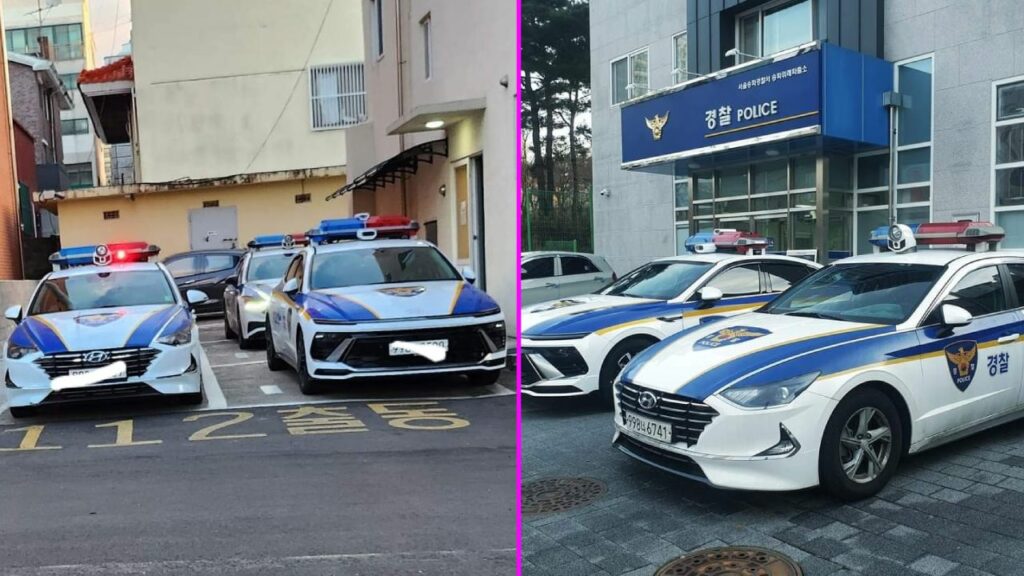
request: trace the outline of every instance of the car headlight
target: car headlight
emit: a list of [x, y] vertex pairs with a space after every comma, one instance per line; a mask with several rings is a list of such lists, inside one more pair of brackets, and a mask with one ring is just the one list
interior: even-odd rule
[[269, 301], [268, 299], [260, 296], [242, 296], [240, 299], [246, 312], [253, 313], [261, 313], [266, 311]]
[[182, 346], [190, 343], [192, 338], [191, 330], [192, 328], [192, 323], [187, 314], [179, 313], [168, 324], [163, 330], [155, 342], [171, 346]]
[[791, 402], [812, 384], [820, 374], [820, 372], [814, 372], [803, 375], [759, 386], [732, 388], [728, 388], [719, 393], [723, 397], [738, 405], [749, 408], [765, 408], [787, 404]]
[[31, 353], [38, 352], [38, 348], [30, 342], [19, 344], [12, 340], [8, 342], [7, 349], [7, 357], [11, 359], [19, 359]]

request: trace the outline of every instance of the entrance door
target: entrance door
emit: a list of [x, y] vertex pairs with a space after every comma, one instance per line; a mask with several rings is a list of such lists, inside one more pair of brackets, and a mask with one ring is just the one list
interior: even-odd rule
[[189, 222], [190, 244], [192, 250], [213, 249], [228, 249], [237, 247], [237, 219], [236, 206], [212, 207], [189, 210]]
[[472, 209], [473, 219], [471, 223], [472, 247], [473, 258], [472, 265], [477, 275], [476, 286], [486, 291], [486, 261], [484, 245], [485, 231], [483, 175], [484, 165], [482, 156], [477, 156], [470, 159], [470, 184], [472, 188]]

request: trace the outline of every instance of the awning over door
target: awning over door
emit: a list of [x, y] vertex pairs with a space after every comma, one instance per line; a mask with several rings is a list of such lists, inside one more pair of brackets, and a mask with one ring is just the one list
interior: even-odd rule
[[341, 188], [327, 196], [328, 201], [356, 190], [371, 190], [384, 187], [416, 172], [420, 163], [432, 163], [435, 156], [448, 157], [448, 139], [440, 139], [421, 144], [406, 150], [372, 167]]

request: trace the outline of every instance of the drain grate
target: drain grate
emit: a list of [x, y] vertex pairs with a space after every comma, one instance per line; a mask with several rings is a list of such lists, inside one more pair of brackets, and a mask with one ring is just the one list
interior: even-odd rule
[[656, 576], [803, 576], [802, 570], [796, 562], [784, 555], [764, 548], [739, 546], [704, 549], [676, 559], [664, 565], [654, 575]]
[[522, 488], [522, 514], [527, 515], [538, 515], [549, 514], [567, 511], [571, 509], [590, 504], [605, 494], [606, 486], [597, 480], [581, 477], [542, 479], [525, 484]]

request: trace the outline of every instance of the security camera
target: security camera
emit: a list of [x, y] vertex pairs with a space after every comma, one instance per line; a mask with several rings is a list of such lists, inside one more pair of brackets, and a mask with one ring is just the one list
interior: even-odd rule
[[609, 197], [611, 193], [611, 192], [608, 188], [604, 188], [598, 193], [603, 197]]

